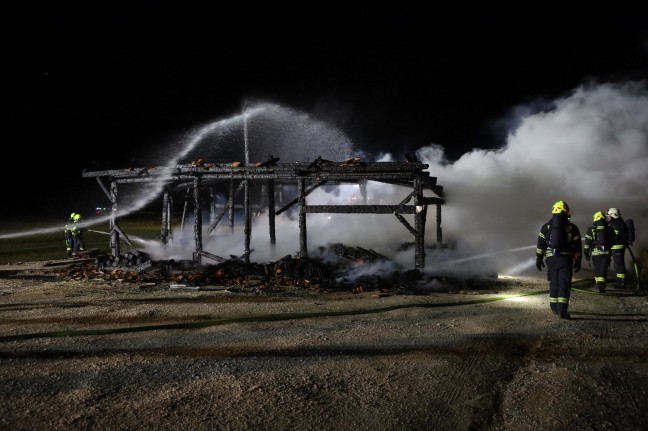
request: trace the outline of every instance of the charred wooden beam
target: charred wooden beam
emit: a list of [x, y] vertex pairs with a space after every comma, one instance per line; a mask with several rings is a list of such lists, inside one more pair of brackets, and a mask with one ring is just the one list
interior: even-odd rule
[[309, 213], [335, 213], [358, 214], [416, 214], [416, 206], [410, 205], [406, 205], [402, 206], [398, 205], [306, 205], [303, 209], [304, 212]]
[[250, 189], [249, 180], [244, 180], [244, 252], [246, 256], [245, 261], [247, 263], [249, 263], [250, 246], [251, 238], [251, 222]]
[[414, 225], [415, 235], [415, 268], [419, 269], [424, 267], [425, 263], [425, 252], [424, 241], [427, 206], [422, 204], [423, 192], [423, 185], [420, 178], [414, 178], [414, 203], [417, 210], [414, 215], [415, 227]]
[[120, 255], [120, 251], [119, 234], [116, 223], [117, 206], [118, 190], [117, 183], [114, 179], [111, 183], [110, 192], [110, 200], [112, 204], [110, 219], [109, 223], [110, 233], [110, 245], [113, 257], [116, 257]]
[[228, 204], [214, 219], [210, 224], [208, 232], [211, 234], [224, 215], [225, 213], [229, 213], [230, 224], [230, 228], [233, 229], [233, 210], [234, 206], [233, 201], [235, 196], [242, 190], [244, 186], [244, 182], [240, 183], [234, 191], [233, 182], [230, 182], [230, 191], [229, 195]]
[[201, 188], [201, 177], [197, 176], [194, 181], [194, 225], [195, 247], [195, 253], [198, 258], [195, 262], [200, 263], [200, 252], [202, 252], [202, 216], [201, 209], [202, 211]]
[[163, 196], [162, 212], [161, 233], [161, 242], [163, 245], [167, 245], [172, 234], [171, 224], [172, 212], [172, 199], [170, 195], [170, 190], [167, 188], [165, 188]]
[[299, 199], [300, 210], [299, 215], [299, 228], [300, 236], [299, 240], [300, 248], [300, 257], [308, 257], [307, 242], [307, 236], [306, 213], [306, 188], [304, 179], [301, 179], [298, 181]]
[[394, 214], [396, 218], [400, 221], [411, 234], [415, 236], [417, 233], [416, 231], [402, 215], [398, 214]]
[[[298, 203], [300, 199], [300, 197], [294, 199], [283, 207], [275, 212], [275, 215], [278, 215], [290, 208], [292, 206]], [[320, 181], [320, 182], [306, 191], [305, 192], [305, 196], [309, 195], [311, 193], [318, 188], [326, 184], [328, 182], [326, 181]]]
[[269, 229], [269, 236], [271, 245], [276, 245], [275, 230], [275, 191], [274, 180], [270, 179], [267, 186], [268, 209]]
[[[228, 261], [228, 259], [226, 259], [203, 250], [195, 253], [208, 258], [220, 263]], [[193, 261], [196, 261], [195, 257]]]

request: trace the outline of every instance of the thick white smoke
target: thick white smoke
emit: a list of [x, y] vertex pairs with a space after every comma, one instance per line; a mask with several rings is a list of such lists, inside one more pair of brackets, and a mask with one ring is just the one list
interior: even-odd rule
[[[551, 110], [516, 119], [517, 128], [511, 131], [504, 146], [496, 150], [474, 149], [453, 163], [444, 163], [442, 149], [435, 146], [420, 149], [417, 154], [446, 187], [448, 194], [444, 211], [443, 224], [445, 235], [454, 237], [473, 253], [499, 253], [494, 262], [500, 270], [516, 261], [499, 252], [527, 245], [534, 245], [540, 225], [550, 218], [553, 202], [563, 200], [569, 204], [573, 215], [572, 220], [584, 234], [595, 212], [613, 207], [620, 208], [623, 217], [633, 219], [637, 228], [635, 246], [640, 250], [646, 243], [645, 219], [648, 212], [648, 202], [644, 194], [648, 178], [648, 94], [644, 83], [583, 85], [568, 96], [556, 101]], [[534, 251], [523, 252], [531, 257]]]
[[[643, 228], [648, 204], [642, 193], [648, 180], [648, 93], [644, 83], [583, 85], [566, 97], [555, 101], [551, 109], [517, 118], [510, 123], [516, 125], [500, 148], [495, 150], [474, 149], [454, 162], [447, 161], [442, 146], [432, 145], [419, 149], [416, 156], [429, 166], [430, 173], [447, 192], [446, 203], [442, 208], [443, 242], [457, 245], [443, 250], [428, 249], [425, 268], [432, 271], [460, 271], [464, 273], [519, 270], [532, 265], [537, 235], [541, 225], [550, 218], [553, 202], [563, 199], [571, 206], [574, 222], [584, 234], [596, 211], [617, 207], [625, 218], [633, 218], [637, 227], [635, 247], [642, 248], [648, 239]], [[364, 247], [386, 255], [409, 269], [415, 264], [412, 246], [402, 252], [403, 244], [413, 242], [413, 235], [392, 215], [371, 215], [309, 214], [307, 218], [308, 248], [311, 253], [332, 243]], [[287, 212], [276, 218], [277, 245], [269, 246], [267, 213], [259, 214], [254, 220], [251, 247], [253, 261], [266, 261], [299, 252], [299, 228], [296, 216]], [[204, 250], [224, 257], [243, 254], [243, 234], [240, 225], [233, 235], [223, 234], [224, 228], [219, 226], [219, 234], [204, 238]], [[306, 197], [309, 204], [330, 204], [351, 203], [361, 198], [357, 185], [347, 185], [336, 189], [320, 188]], [[368, 203], [398, 204], [412, 190], [370, 182], [367, 186]], [[427, 214], [426, 243], [432, 245], [436, 242], [436, 213], [431, 205]], [[191, 249], [193, 232], [189, 229], [185, 240], [176, 235], [176, 245], [182, 243]], [[389, 161], [392, 156], [388, 154], [375, 161]], [[413, 217], [405, 217], [413, 227]]]

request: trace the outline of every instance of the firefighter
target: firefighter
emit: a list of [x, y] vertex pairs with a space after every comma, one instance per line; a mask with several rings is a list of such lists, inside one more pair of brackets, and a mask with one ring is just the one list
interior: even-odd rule
[[76, 256], [79, 251], [85, 251], [85, 242], [84, 233], [86, 229], [81, 226], [81, 215], [77, 213], [73, 213], [73, 223], [71, 228], [71, 232], [73, 243], [72, 256]]
[[536, 268], [541, 271], [546, 262], [550, 290], [549, 294], [550, 306], [552, 312], [562, 319], [571, 319], [568, 309], [571, 290], [573, 272], [578, 272], [581, 267], [581, 258], [582, 248], [580, 232], [577, 226], [569, 221], [571, 214], [569, 206], [563, 201], [557, 201], [552, 208], [552, 217], [547, 223], [543, 224], [538, 235], [536, 254]]
[[607, 280], [608, 269], [610, 262], [610, 251], [611, 229], [608, 225], [605, 214], [600, 210], [593, 215], [593, 225], [589, 226], [586, 233], [584, 243], [584, 255], [588, 262], [591, 260], [594, 266], [595, 284], [599, 293], [604, 293]]
[[616, 275], [616, 288], [620, 289], [624, 289], [626, 285], [625, 251], [628, 244], [628, 234], [625, 222], [622, 218], [619, 209], [610, 207], [607, 213], [608, 219], [608, 223], [613, 232], [613, 237], [611, 243], [611, 255]]
[[72, 232], [74, 227], [75, 227], [74, 222], [75, 217], [77, 214], [73, 212], [70, 215], [68, 222], [65, 226], [64, 233], [65, 242], [66, 246], [66, 256], [71, 257], [73, 252], [74, 240]]

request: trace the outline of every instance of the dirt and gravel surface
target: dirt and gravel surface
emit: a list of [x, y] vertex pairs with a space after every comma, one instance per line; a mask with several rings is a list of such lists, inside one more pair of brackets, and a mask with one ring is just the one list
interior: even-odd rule
[[549, 310], [547, 284], [541, 273], [503, 278], [474, 279], [460, 288], [443, 289], [443, 282], [415, 294], [374, 291], [355, 293], [294, 286], [263, 293], [218, 286], [189, 286], [96, 279], [65, 280], [53, 273], [57, 266], [34, 262], [0, 267], [0, 429], [7, 430], [289, 430], [640, 430], [648, 427], [648, 303], [642, 291], [615, 291], [602, 295], [589, 292], [584, 281], [593, 275], [585, 269], [578, 274], [570, 306], [572, 321], [557, 319]]

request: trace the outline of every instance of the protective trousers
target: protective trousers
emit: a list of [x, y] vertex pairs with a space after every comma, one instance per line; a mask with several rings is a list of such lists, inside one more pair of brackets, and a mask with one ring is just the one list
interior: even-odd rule
[[553, 313], [559, 315], [563, 316], [568, 314], [568, 308], [570, 296], [573, 271], [573, 259], [571, 255], [554, 255], [546, 259], [549, 280], [550, 284], [550, 307]]
[[600, 255], [593, 255], [592, 260], [594, 268], [595, 283], [600, 292], [604, 291], [607, 280], [608, 269], [610, 262], [610, 254], [602, 254]]
[[625, 249], [612, 249], [612, 258], [614, 265], [614, 269], [616, 273], [616, 284], [618, 288], [625, 288], [626, 280], [625, 253]]

